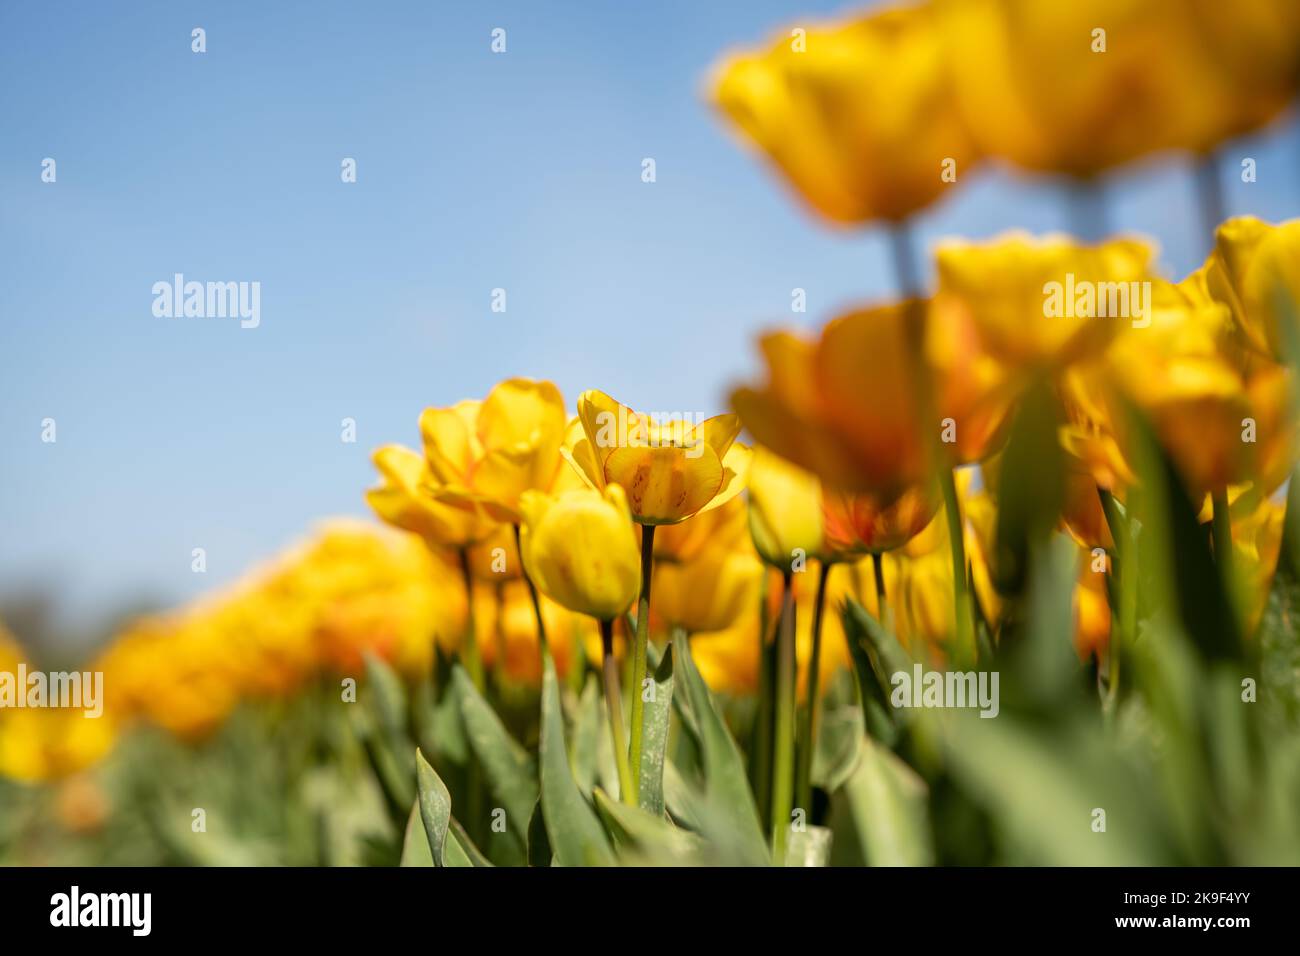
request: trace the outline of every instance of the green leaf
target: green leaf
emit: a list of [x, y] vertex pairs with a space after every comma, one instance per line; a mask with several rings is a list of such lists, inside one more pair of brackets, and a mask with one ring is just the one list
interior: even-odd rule
[[893, 708], [889, 704], [889, 683], [886, 674], [910, 669], [911, 661], [895, 637], [857, 602], [849, 598], [842, 609], [845, 632], [863, 705], [864, 723], [872, 737], [891, 747], [899, 740], [899, 729]]
[[596, 807], [617, 848], [622, 852], [635, 851], [638, 855], [638, 861], [661, 863], [685, 863], [701, 849], [701, 841], [695, 835], [676, 827], [661, 816], [657, 816], [640, 807], [633, 807], [612, 799], [598, 787], [594, 792]]
[[475, 845], [462, 825], [453, 815], [450, 820], [450, 830], [448, 836], [448, 847], [453, 848], [463, 858], [465, 862], [451, 862], [452, 853], [448, 853], [448, 866], [492, 867], [493, 865], [487, 858]]
[[[1130, 866], [1167, 865], [1176, 862], [1162, 845], [1169, 808], [1165, 801], [1147, 801], [1150, 784], [1130, 774], [1122, 755], [1107, 743], [1095, 714], [1089, 714], [1051, 732], [1005, 713], [992, 720], [968, 714], [953, 717], [946, 754], [956, 782], [991, 814], [1001, 833], [1001, 846], [1018, 851], [1016, 860], [1035, 865], [1086, 866], [1121, 865]], [[1105, 832], [1095, 830], [1098, 809], [1105, 812]]]
[[706, 811], [701, 822], [706, 826], [721, 827], [722, 831], [711, 834], [718, 843], [734, 845], [736, 851], [755, 863], [767, 862], [769, 854], [746, 773], [741, 752], [714, 706], [708, 689], [695, 666], [686, 636], [678, 633], [673, 644], [684, 689], [692, 713], [698, 725], [704, 772]]
[[450, 795], [444, 783], [420, 751], [416, 752], [419, 808], [433, 862], [437, 866], [446, 866], [445, 852], [451, 813]]
[[566, 749], [558, 684], [553, 661], [549, 653], [544, 652], [544, 665], [541, 706], [540, 772], [541, 782], [541, 802], [548, 838], [557, 862], [563, 866], [607, 865], [613, 862], [610, 846], [598, 818], [579, 790], [572, 774]]
[[905, 763], [891, 751], [865, 736], [858, 764], [834, 799], [851, 825], [843, 828], [856, 834], [865, 861], [872, 866], [928, 866], [934, 862], [934, 847], [928, 817], [928, 789], [922, 779]]
[[996, 521], [995, 547], [991, 567], [994, 584], [1003, 594], [1018, 595], [1023, 592], [1032, 563], [1032, 544], [1046, 539], [1057, 525], [1065, 498], [1065, 465], [1056, 434], [1063, 416], [1059, 400], [1047, 382], [1039, 380], [1028, 388], [1014, 419], [997, 473], [999, 485], [995, 490], [999, 504]]
[[529, 866], [538, 867], [548, 867], [552, 865], [553, 852], [550, 846], [540, 799], [532, 813], [529, 824], [527, 853]]
[[404, 833], [403, 846], [400, 863], [401, 867], [434, 867], [434, 863], [430, 846], [423, 824], [420, 806], [417, 801], [412, 806]]
[[862, 712], [857, 706], [849, 705], [827, 711], [822, 718], [812, 768], [812, 781], [828, 793], [834, 793], [851, 775], [858, 764], [865, 730]]
[[600, 739], [604, 730], [603, 709], [598, 680], [594, 674], [589, 674], [579, 698], [574, 721], [571, 746], [571, 764], [575, 780], [580, 791], [588, 797], [596, 786], [599, 764], [599, 753]]
[[408, 708], [405, 689], [399, 677], [386, 662], [367, 651], [364, 658], [367, 675], [367, 698], [380, 730], [390, 744], [400, 741], [404, 743], [409, 742], [407, 723]]
[[460, 700], [461, 712], [470, 746], [484, 772], [489, 789], [506, 811], [510, 831], [518, 835], [520, 846], [525, 842], [523, 832], [538, 797], [536, 766], [532, 757], [515, 741], [491, 707], [476, 688], [463, 668], [458, 665], [452, 671], [452, 688]]
[[673, 692], [673, 648], [669, 646], [654, 673], [654, 698], [646, 703], [644, 712], [641, 774], [639, 784], [639, 801], [652, 814], [662, 817], [664, 810], [663, 775], [666, 750], [668, 741]]

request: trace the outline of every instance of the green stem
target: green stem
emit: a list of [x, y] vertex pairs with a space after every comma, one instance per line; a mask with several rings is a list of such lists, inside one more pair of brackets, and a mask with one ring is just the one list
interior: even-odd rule
[[641, 591], [638, 604], [636, 637], [634, 646], [630, 737], [630, 768], [633, 781], [640, 781], [641, 775], [644, 701], [641, 693], [647, 670], [647, 654], [653, 560], [654, 525], [644, 525], [642, 529], [642, 572]]
[[760, 597], [758, 646], [759, 666], [758, 708], [752, 746], [751, 776], [761, 820], [769, 819], [772, 781], [771, 774], [774, 711], [773, 700], [774, 673], [773, 642], [769, 641], [770, 623], [768, 607], [769, 576], [765, 569], [761, 582]]
[[878, 619], [883, 626], [892, 630], [892, 623], [888, 620], [889, 609], [887, 604], [883, 568], [883, 552], [872, 552], [873, 573], [877, 603], [877, 609]]
[[631, 806], [637, 805], [637, 792], [634, 788], [627, 752], [621, 708], [620, 681], [617, 662], [614, 653], [612, 620], [601, 620], [599, 624], [602, 642], [603, 657], [602, 668], [607, 714], [620, 787], [620, 796], [623, 802]]
[[940, 467], [939, 476], [944, 502], [950, 545], [954, 586], [954, 600], [956, 655], [958, 663], [974, 663], [977, 657], [974, 637], [973, 614], [968, 580], [962, 521], [953, 471], [947, 467]]
[[482, 693], [485, 689], [484, 670], [478, 646], [476, 630], [473, 580], [468, 548], [461, 548], [459, 553], [463, 582], [467, 600], [465, 633], [460, 650], [462, 663], [475, 686]]
[[791, 814], [793, 799], [794, 716], [796, 683], [795, 634], [795, 603], [792, 575], [788, 569], [784, 574], [781, 616], [777, 642], [776, 707], [772, 799], [772, 842], [774, 863], [779, 866], [784, 865], [786, 847], [791, 825]]
[[1212, 528], [1214, 556], [1225, 585], [1230, 589], [1234, 586], [1231, 578], [1232, 558], [1232, 539], [1229, 506], [1225, 490], [1212, 492]]
[[514, 528], [517, 552], [519, 554], [521, 575], [527, 584], [534, 610], [539, 642], [539, 654], [543, 656], [548, 646], [545, 626], [538, 592], [535, 586], [523, 565], [522, 554], [521, 530], [519, 525], [515, 523]]
[[814, 609], [811, 655], [809, 661], [807, 703], [803, 713], [797, 757], [796, 784], [797, 805], [810, 817], [812, 805], [812, 792], [811, 773], [817, 738], [820, 698], [819, 675], [821, 650], [822, 624], [828, 577], [833, 564], [823, 560], [820, 569]]

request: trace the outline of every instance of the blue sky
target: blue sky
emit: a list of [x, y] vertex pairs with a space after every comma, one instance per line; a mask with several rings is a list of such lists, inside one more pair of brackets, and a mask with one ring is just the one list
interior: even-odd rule
[[[834, 232], [813, 221], [710, 112], [700, 93], [709, 65], [727, 48], [766, 40], [776, 28], [854, 6], [813, 1], [381, 3], [31, 3], [0, 6], [0, 495], [0, 597], [40, 584], [52, 588], [69, 623], [139, 598], [171, 603], [225, 582], [303, 533], [318, 516], [365, 513], [361, 492], [372, 480], [369, 450], [391, 440], [415, 444], [419, 409], [478, 395], [509, 374], [553, 378], [571, 402], [584, 387], [600, 387], [638, 408], [721, 411], [728, 386], [754, 367], [754, 333], [777, 323], [819, 324], [845, 303], [894, 293], [880, 232]], [[1198, 265], [1208, 244], [1197, 223], [1185, 164], [1169, 157], [1110, 179], [1106, 192], [1112, 224], [1155, 236], [1172, 276]], [[1066, 206], [1055, 184], [984, 171], [920, 220], [921, 238], [1064, 228]], [[1291, 121], [1226, 150], [1225, 169], [1249, 154], [1260, 164], [1255, 185], [1226, 176], [1228, 209], [1276, 219], [1295, 217], [1300, 195], [1300, 135]], [[234, 321], [154, 318], [150, 287], [179, 271], [191, 279], [260, 281], [261, 327], [242, 331]], [[790, 315], [790, 290], [807, 289], [808, 315]], [[190, 572], [191, 548], [207, 549], [208, 574]], [[342, 158], [357, 159], [358, 183], [340, 183]], [[507, 29], [507, 54], [490, 53], [492, 28]], [[42, 158], [57, 159], [58, 183], [40, 182]], [[357, 419], [358, 443], [340, 442], [342, 418]], [[206, 29], [208, 53], [191, 53], [190, 30]], [[57, 420], [57, 444], [40, 442], [41, 419]], [[658, 182], [640, 182], [642, 158], [656, 159]], [[507, 313], [489, 310], [494, 287], [507, 289]]]

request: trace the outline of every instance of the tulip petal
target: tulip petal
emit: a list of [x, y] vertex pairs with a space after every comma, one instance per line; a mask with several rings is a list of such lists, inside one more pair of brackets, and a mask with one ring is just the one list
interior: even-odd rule
[[698, 454], [674, 447], [617, 447], [607, 458], [604, 473], [606, 481], [619, 483], [626, 491], [632, 512], [639, 522], [647, 524], [672, 524], [701, 510], [721, 489], [723, 478], [722, 464], [711, 447], [699, 446]]

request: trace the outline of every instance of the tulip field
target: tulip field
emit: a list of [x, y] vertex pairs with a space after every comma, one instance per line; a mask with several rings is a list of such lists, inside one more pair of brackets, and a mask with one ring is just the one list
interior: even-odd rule
[[[505, 367], [454, 405], [401, 401], [407, 431], [371, 442], [369, 479], [295, 541], [194, 599], [132, 615], [70, 667], [84, 696], [103, 684], [94, 719], [23, 675], [54, 673], [16, 627], [0, 625], [0, 865], [537, 867], [568, 866], [1251, 866], [1300, 864], [1300, 220], [1233, 211], [1221, 183], [1242, 174], [1240, 138], [1292, 121], [1300, 78], [1300, 4], [1287, 0], [1036, 3], [1029, 0], [921, 0], [799, 20], [758, 43], [744, 22], [700, 80], [696, 111], [752, 158], [753, 175], [829, 236], [876, 235], [896, 293], [837, 304], [733, 343], [753, 360], [707, 410], [663, 414], [636, 406], [616, 369], [562, 392], [544, 350], [530, 367]], [[1146, 233], [1108, 227], [1107, 184], [1134, 164], [1187, 171], [1186, 233], [1203, 256], [1192, 270], [1173, 275]], [[978, 235], [923, 239], [922, 217], [995, 167], [1067, 209], [1068, 231], [1002, 222]], [[677, 343], [648, 329], [632, 361], [671, 370]], [[429, 360], [430, 382], [458, 358], [452, 345]], [[1268, 176], [1300, 178], [1300, 155]], [[686, 405], [665, 388], [661, 407]]]

